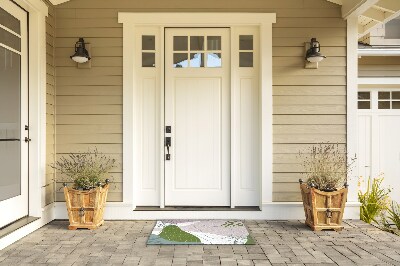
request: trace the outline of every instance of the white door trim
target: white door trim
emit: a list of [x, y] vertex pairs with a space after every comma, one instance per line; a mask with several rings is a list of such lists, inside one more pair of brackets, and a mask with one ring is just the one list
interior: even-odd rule
[[48, 14], [48, 7], [40, 0], [13, 0], [28, 12], [29, 24], [28, 30], [29, 32], [29, 65], [28, 69], [29, 73], [29, 126], [30, 128], [29, 135], [32, 140], [29, 144], [29, 184], [28, 188], [29, 194], [29, 216], [43, 217], [42, 194], [42, 187], [45, 183], [46, 159], [46, 48], [46, 27], [45, 18]]
[[[134, 194], [135, 180], [140, 176], [141, 166], [141, 147], [139, 142], [141, 131], [141, 125], [135, 108], [139, 99], [135, 97], [135, 66], [141, 63], [139, 59], [135, 57], [135, 51], [140, 48], [135, 47], [135, 26], [158, 26], [162, 32], [165, 27], [222, 27], [245, 26], [258, 26], [260, 30], [260, 59], [260, 65], [261, 111], [261, 160], [261, 191], [260, 204], [272, 202], [272, 79], [272, 24], [276, 22], [276, 14], [272, 13], [130, 13], [120, 12], [118, 16], [119, 23], [123, 23], [123, 139], [123, 203], [131, 204], [134, 209], [136, 205]], [[164, 84], [164, 64], [163, 60], [164, 56], [162, 46], [160, 69], [161, 84]], [[162, 198], [160, 206], [164, 205]]]

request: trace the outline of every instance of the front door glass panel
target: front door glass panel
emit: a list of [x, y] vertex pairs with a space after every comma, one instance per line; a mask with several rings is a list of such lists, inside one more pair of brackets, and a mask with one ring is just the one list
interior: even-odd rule
[[16, 33], [20, 32], [19, 25], [12, 16], [8, 14], [5, 10], [0, 9], [0, 14], [2, 14], [0, 21], [4, 27], [9, 28], [9, 32], [1, 28], [0, 35], [0, 43], [5, 45], [0, 47], [0, 170], [0, 201], [1, 201], [21, 195], [21, 101], [21, 55], [19, 54], [21, 41], [20, 36]]

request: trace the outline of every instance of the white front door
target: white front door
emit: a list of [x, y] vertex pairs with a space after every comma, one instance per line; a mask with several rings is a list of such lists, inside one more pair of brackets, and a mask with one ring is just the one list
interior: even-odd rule
[[0, 213], [0, 228], [21, 218], [28, 215], [28, 144], [24, 142], [24, 138], [28, 136], [28, 131], [24, 129], [28, 122], [28, 87], [27, 82], [28, 74], [27, 69], [28, 65], [27, 58], [27, 13], [9, 0], [0, 0]]
[[230, 206], [230, 200], [230, 42], [230, 31], [226, 28], [166, 28], [165, 33], [165, 125], [172, 128], [166, 131], [165, 136], [170, 141], [165, 149], [166, 156], [165, 167], [165, 206]]
[[373, 89], [371, 90], [365, 90], [358, 93], [358, 155], [358, 174], [366, 181], [370, 176], [373, 178], [380, 176], [384, 178], [383, 184], [385, 188], [392, 187], [391, 198], [400, 203], [400, 106], [400, 89]]

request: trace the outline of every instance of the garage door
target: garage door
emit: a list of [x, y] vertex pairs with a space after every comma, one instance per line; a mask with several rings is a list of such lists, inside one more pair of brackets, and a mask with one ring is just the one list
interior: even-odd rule
[[392, 199], [400, 202], [400, 88], [398, 89], [378, 89], [360, 90], [358, 93], [358, 174], [366, 180], [370, 176], [375, 177], [381, 174], [384, 176], [384, 185], [393, 189], [391, 195]]

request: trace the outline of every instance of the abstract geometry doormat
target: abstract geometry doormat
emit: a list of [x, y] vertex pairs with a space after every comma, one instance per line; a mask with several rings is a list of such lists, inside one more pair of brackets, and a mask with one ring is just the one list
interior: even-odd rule
[[230, 245], [254, 245], [255, 243], [243, 222], [236, 220], [162, 220], [157, 222], [147, 242], [148, 245], [193, 245], [216, 244], [221, 245], [225, 244]]

